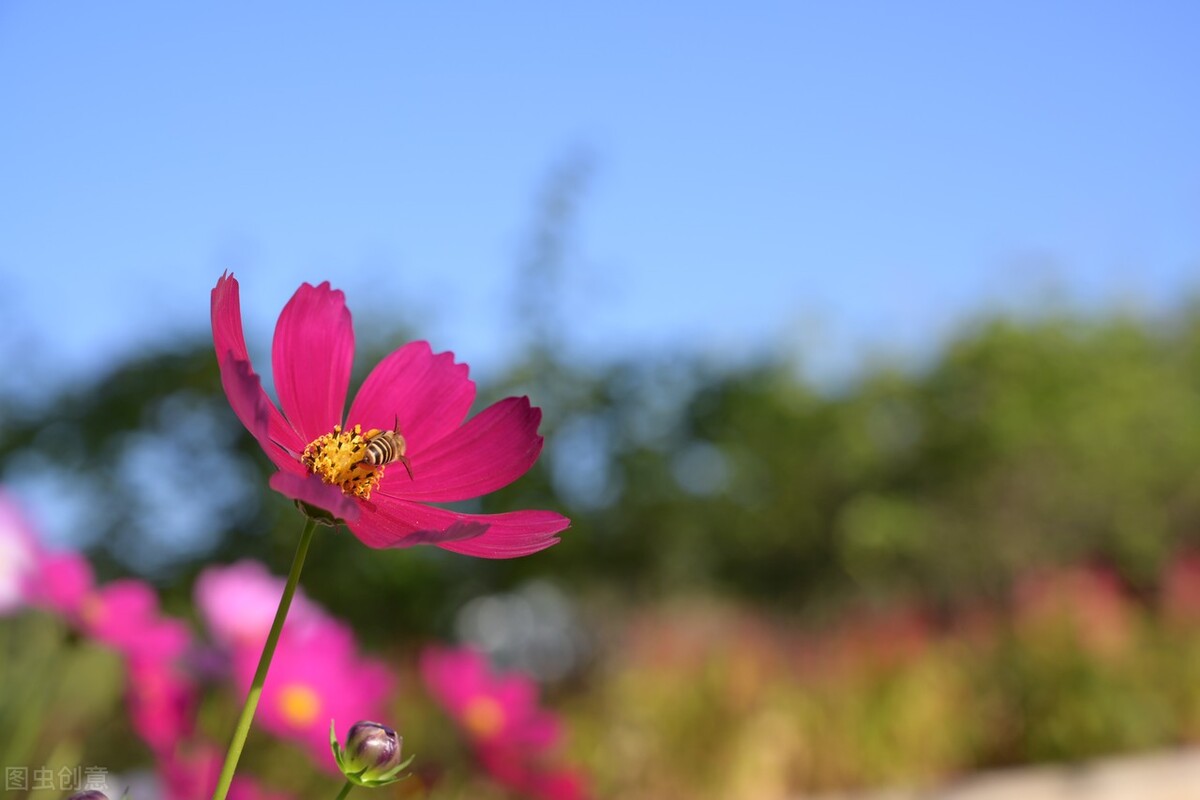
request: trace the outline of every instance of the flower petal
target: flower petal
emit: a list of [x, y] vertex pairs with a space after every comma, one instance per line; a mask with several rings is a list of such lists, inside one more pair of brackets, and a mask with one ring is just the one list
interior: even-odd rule
[[433, 354], [427, 342], [419, 341], [406, 344], [387, 356], [371, 371], [353, 401], [347, 420], [348, 425], [361, 424], [364, 429], [392, 430], [397, 424], [407, 443], [409, 453], [418, 452], [457, 428], [466, 416], [475, 398], [475, 383], [469, 379], [467, 364], [456, 364], [452, 353]]
[[135, 579], [119, 579], [106, 584], [94, 593], [81, 619], [82, 626], [87, 634], [129, 658], [147, 657], [170, 659], [179, 657], [187, 647], [190, 639], [188, 629], [183, 622], [160, 615], [158, 595], [150, 585]]
[[456, 715], [460, 714], [488, 677], [487, 658], [477, 651], [469, 648], [450, 648], [437, 645], [431, 645], [423, 649], [419, 657], [419, 668], [424, 682], [438, 701]]
[[[235, 414], [257, 441], [266, 454], [281, 470], [300, 475], [305, 474], [305, 469], [297, 459], [273, 441], [270, 435], [270, 412], [275, 409], [262, 390], [259, 376], [255, 374], [247, 361], [234, 359], [231, 351], [227, 351], [218, 361], [223, 388]], [[288, 428], [294, 438], [295, 432]]]
[[303, 283], [282, 311], [275, 329], [272, 351], [272, 362], [275, 387], [284, 413], [306, 443], [331, 431], [334, 425], [341, 424], [353, 359], [354, 337], [350, 314], [341, 291], [332, 290], [328, 281], [316, 287]]
[[[253, 371], [245, 343], [240, 310], [239, 284], [232, 275], [224, 273], [211, 293], [211, 321], [215, 349], [221, 371], [222, 383], [238, 417], [253, 435], [256, 416], [243, 416], [243, 412], [253, 411], [257, 415], [259, 398], [251, 396], [248, 387], [240, 387], [241, 412], [229, 390], [234, 376], [227, 376], [226, 370], [237, 361], [245, 362], [249, 372], [258, 382], [258, 376]], [[260, 382], [254, 392], [261, 395], [261, 402], [265, 404], [270, 440], [293, 452], [301, 452], [308, 440], [302, 440], [263, 391]], [[256, 433], [254, 438], [263, 441]]]
[[482, 496], [507, 485], [528, 471], [541, 452], [543, 440], [536, 432], [541, 418], [541, 410], [531, 406], [527, 397], [505, 399], [492, 405], [449, 434], [434, 442], [427, 450], [409, 449], [413, 473], [412, 480], [405, 472], [391, 469], [376, 492], [403, 499], [442, 502], [449, 502]]
[[70, 551], [46, 555], [39, 565], [40, 574], [32, 586], [32, 599], [35, 604], [69, 616], [79, 614], [85, 600], [95, 587], [94, 574], [90, 563], [81, 555]]
[[357, 521], [349, 521], [348, 528], [366, 545], [377, 548], [394, 547], [399, 548], [428, 543], [459, 553], [489, 558], [509, 558], [532, 554], [558, 542], [557, 534], [569, 526], [569, 519], [551, 511], [517, 511], [491, 515], [465, 514], [399, 499], [376, 493], [373, 497], [377, 502], [374, 510], [364, 510]]
[[271, 476], [268, 483], [272, 489], [288, 497], [328, 511], [336, 517], [349, 523], [359, 518], [362, 510], [360, 504], [344, 494], [339, 487], [324, 483], [319, 477], [310, 474], [298, 475], [294, 473], [280, 471]]

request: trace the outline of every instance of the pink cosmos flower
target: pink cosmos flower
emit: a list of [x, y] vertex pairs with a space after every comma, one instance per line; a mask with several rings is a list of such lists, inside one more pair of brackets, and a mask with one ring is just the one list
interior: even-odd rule
[[[258, 719], [264, 729], [301, 744], [330, 772], [338, 771], [329, 746], [330, 720], [342, 721], [345, 727], [361, 719], [385, 718], [383, 703], [394, 685], [391, 673], [382, 663], [359, 657], [353, 631], [308, 598], [298, 589], [275, 652], [258, 709]], [[215, 639], [231, 662], [234, 680], [243, 692], [249, 687], [286, 582], [255, 561], [244, 560], [229, 566], [208, 568], [198, 578], [195, 591], [197, 605]]]
[[42, 554], [36, 568], [36, 578], [29, 599], [35, 604], [54, 611], [79, 632], [115, 650], [125, 660], [127, 672], [126, 700], [134, 730], [157, 753], [170, 752], [192, 732], [198, 692], [182, 661], [192, 642], [190, 630], [184, 622], [161, 615], [156, 590], [140, 580], [122, 579], [97, 587], [91, 565], [78, 553]]
[[[218, 643], [230, 648], [242, 645], [261, 647], [273, 622], [286, 582], [284, 578], [273, 576], [263, 564], [247, 559], [228, 566], [214, 566], [203, 571], [197, 579], [194, 590], [197, 606], [209, 630]], [[285, 625], [287, 629], [300, 635], [317, 628], [328, 619], [328, 615], [297, 587]]]
[[[158, 774], [163, 785], [161, 795], [166, 800], [208, 800], [212, 795], [222, 766], [223, 754], [216, 746], [208, 743], [201, 743], [191, 749], [159, 754]], [[240, 775], [234, 778], [228, 796], [228, 800], [290, 800], [286, 795], [265, 790], [253, 780]]]
[[32, 527], [19, 510], [9, 499], [0, 493], [0, 616], [8, 613], [24, 605], [28, 599], [30, 581], [36, 571], [40, 555], [40, 549]]
[[160, 612], [157, 594], [149, 584], [136, 579], [121, 579], [102, 586], [87, 598], [81, 611], [82, 628], [85, 633], [110, 646], [128, 658], [146, 658], [169, 659], [181, 657], [190, 640], [190, 632], [185, 622], [163, 616]]
[[435, 698], [449, 713], [472, 744], [481, 764], [496, 781], [525, 795], [546, 800], [576, 800], [588, 796], [585, 775], [556, 764], [553, 752], [562, 737], [562, 726], [557, 718], [539, 708], [536, 683], [521, 674], [495, 675], [483, 655], [473, 650], [433, 647], [421, 652], [420, 669], [424, 682]]
[[569, 768], [557, 768], [535, 776], [530, 793], [545, 800], [583, 800], [592, 796], [589, 777], [581, 770]]
[[38, 565], [36, 585], [31, 590], [30, 599], [35, 604], [71, 618], [79, 614], [85, 601], [94, 588], [94, 576], [91, 566], [82, 555], [69, 551], [43, 555]]
[[536, 750], [546, 749], [558, 742], [561, 731], [557, 719], [539, 709], [536, 684], [528, 677], [514, 672], [503, 676], [493, 674], [485, 655], [473, 650], [430, 647], [420, 655], [420, 668], [423, 679], [434, 696], [451, 715], [474, 744], [485, 746], [496, 744], [517, 745]]
[[[352, 631], [340, 622], [327, 618], [319, 627], [297, 632], [286, 626], [279, 640], [263, 690], [256, 718], [264, 729], [282, 738], [297, 742], [308, 751], [319, 765], [334, 774], [339, 774], [329, 743], [330, 723], [335, 720], [345, 728], [358, 720], [387, 718], [385, 702], [395, 686], [392, 673], [382, 662], [360, 657]], [[244, 691], [248, 689], [259, 660], [262, 640], [236, 649], [233, 654], [234, 681]]]
[[191, 639], [186, 623], [160, 615], [157, 593], [148, 583], [135, 579], [120, 579], [98, 587], [90, 564], [79, 553], [63, 552], [43, 557], [37, 569], [37, 586], [31, 597], [32, 602], [57, 612], [82, 633], [110, 647], [128, 659], [143, 658], [171, 659], [181, 655]]
[[525, 796], [539, 800], [583, 800], [590, 796], [587, 778], [581, 771], [553, 765], [542, 759], [532, 758], [518, 749], [497, 747], [480, 751], [480, 760], [487, 772], [499, 783]]
[[[391, 353], [372, 370], [345, 413], [355, 336], [343, 294], [324, 283], [316, 287], [304, 283], [285, 306], [276, 325], [272, 350], [273, 374], [280, 407], [271, 403], [250, 363], [242, 329], [238, 282], [226, 273], [212, 291], [211, 312], [215, 348], [224, 389], [236, 415], [279, 470], [269, 484], [284, 495], [332, 513], [368, 546], [379, 548], [431, 544], [456, 552], [495, 559], [527, 555], [553, 545], [570, 520], [554, 512], [527, 510], [491, 515], [465, 514], [430, 505], [471, 499], [500, 489], [524, 474], [535, 463], [543, 444], [537, 430], [541, 414], [525, 397], [504, 399], [464, 422], [476, 395], [465, 364], [456, 364], [452, 353], [433, 354], [427, 342], [412, 342]], [[367, 463], [372, 443], [376, 460], [390, 463]]]
[[127, 666], [128, 673], [126, 701], [133, 729], [152, 751], [160, 755], [175, 753], [181, 743], [192, 736], [195, 725], [199, 691], [191, 675], [179, 659], [141, 656], [130, 660]]

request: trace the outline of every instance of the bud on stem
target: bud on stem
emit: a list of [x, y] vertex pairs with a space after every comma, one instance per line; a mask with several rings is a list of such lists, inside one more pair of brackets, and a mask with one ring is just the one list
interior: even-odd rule
[[339, 745], [334, 724], [331, 723], [330, 738], [331, 748], [340, 770], [349, 782], [365, 787], [373, 788], [393, 783], [409, 776], [400, 774], [413, 760], [412, 756], [401, 762], [403, 739], [393, 729], [378, 723], [360, 720], [349, 729], [345, 749]]

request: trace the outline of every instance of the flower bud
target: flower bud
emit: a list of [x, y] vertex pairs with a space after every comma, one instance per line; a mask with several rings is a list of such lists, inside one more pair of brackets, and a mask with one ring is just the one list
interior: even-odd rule
[[407, 776], [398, 774], [412, 762], [412, 757], [402, 762], [402, 738], [392, 729], [384, 725], [369, 721], [359, 721], [350, 728], [344, 750], [338, 743], [334, 727], [331, 723], [331, 746], [339, 768], [349, 781], [365, 787], [378, 787], [398, 781]]
[[380, 772], [386, 772], [399, 763], [402, 747], [402, 738], [392, 728], [369, 721], [361, 721], [354, 724], [347, 733], [346, 754], [346, 764], [353, 771], [362, 771], [365, 778]]

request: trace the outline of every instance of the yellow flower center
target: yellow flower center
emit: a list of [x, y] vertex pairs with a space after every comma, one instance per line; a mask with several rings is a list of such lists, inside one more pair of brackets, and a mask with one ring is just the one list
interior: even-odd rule
[[320, 696], [310, 687], [303, 684], [296, 683], [288, 685], [281, 690], [278, 702], [279, 710], [290, 724], [298, 728], [307, 728], [316, 720], [320, 707]]
[[490, 738], [500, 730], [504, 722], [504, 712], [499, 702], [490, 696], [482, 695], [473, 698], [467, 705], [463, 713], [464, 724], [468, 731], [481, 739]]
[[79, 607], [79, 615], [80, 619], [84, 624], [92, 626], [100, 624], [103, 620], [107, 612], [104, 602], [100, 597], [93, 593], [89, 593], [83, 598]]
[[368, 442], [380, 432], [374, 429], [363, 434], [360, 425], [355, 425], [352, 430], [344, 431], [340, 425], [335, 425], [333, 431], [314, 440], [307, 445], [300, 460], [310, 472], [320, 477], [324, 483], [339, 486], [346, 495], [368, 500], [372, 491], [384, 475], [384, 465], [374, 465], [366, 463]]

